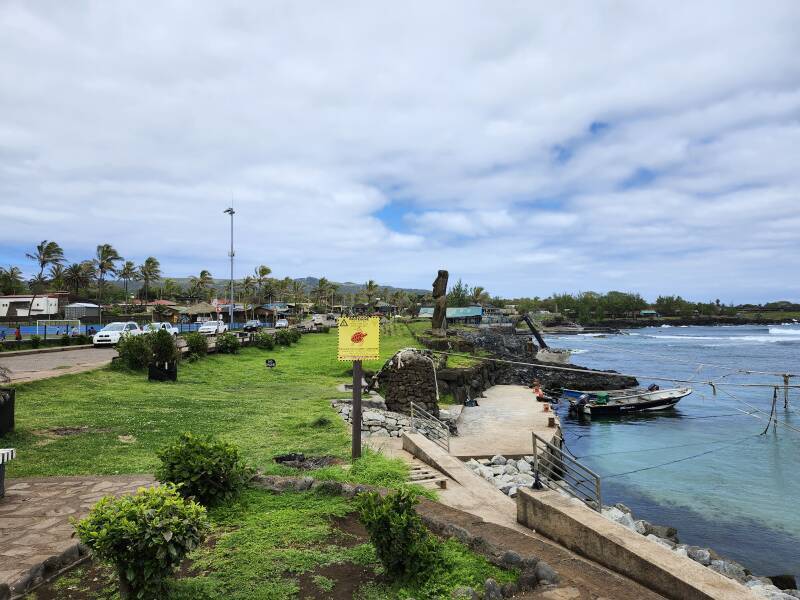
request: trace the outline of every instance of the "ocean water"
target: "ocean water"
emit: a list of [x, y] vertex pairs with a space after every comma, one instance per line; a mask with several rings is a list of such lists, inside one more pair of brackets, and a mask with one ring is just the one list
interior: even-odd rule
[[[800, 389], [790, 389], [789, 409], [784, 409], [783, 390], [779, 389], [776, 417], [797, 431], [779, 425], [762, 436], [769, 416], [754, 409], [771, 412], [773, 389], [718, 386], [716, 395], [709, 384], [692, 384], [693, 393], [681, 401], [674, 410], [623, 418], [588, 421], [568, 416], [565, 401], [559, 406], [566, 442], [571, 452], [603, 477], [603, 503], [625, 502], [639, 519], [677, 527], [681, 542], [713, 548], [722, 555], [738, 560], [758, 575], [795, 574], [800, 580]], [[800, 325], [779, 326], [667, 327], [631, 330], [625, 335], [550, 336], [550, 345], [574, 350], [573, 362], [590, 368], [611, 369], [638, 376], [641, 385], [657, 383], [663, 388], [674, 386], [669, 382], [652, 379], [658, 377], [708, 382], [782, 384], [782, 378], [742, 370], [800, 374]], [[799, 376], [789, 381], [800, 385]]]

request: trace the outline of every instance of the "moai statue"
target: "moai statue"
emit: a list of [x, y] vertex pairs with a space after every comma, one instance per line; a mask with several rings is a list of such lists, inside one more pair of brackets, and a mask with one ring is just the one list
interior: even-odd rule
[[447, 286], [449, 274], [447, 270], [439, 270], [436, 280], [433, 283], [434, 312], [432, 320], [432, 329], [434, 334], [445, 335], [447, 325], [446, 316], [447, 300], [446, 296], [447, 292]]

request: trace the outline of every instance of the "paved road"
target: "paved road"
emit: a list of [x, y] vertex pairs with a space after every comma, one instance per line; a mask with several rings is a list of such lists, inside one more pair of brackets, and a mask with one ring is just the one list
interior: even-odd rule
[[0, 353], [0, 362], [11, 370], [12, 381], [17, 382], [31, 381], [90, 370], [110, 363], [112, 357], [117, 355], [116, 350], [111, 348], [86, 348], [46, 353], [15, 356], [4, 356]]

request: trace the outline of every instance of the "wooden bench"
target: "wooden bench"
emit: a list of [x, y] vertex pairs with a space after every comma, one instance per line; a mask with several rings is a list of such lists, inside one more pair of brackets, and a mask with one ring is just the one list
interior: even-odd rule
[[16, 454], [15, 449], [0, 449], [0, 498], [4, 497], [5, 491], [4, 485], [5, 469], [5, 464], [16, 458]]

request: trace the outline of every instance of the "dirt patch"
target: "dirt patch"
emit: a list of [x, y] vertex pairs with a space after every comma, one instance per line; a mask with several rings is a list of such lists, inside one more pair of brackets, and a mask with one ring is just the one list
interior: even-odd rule
[[110, 429], [104, 428], [92, 428], [88, 426], [75, 426], [71, 427], [54, 427], [38, 430], [33, 430], [32, 433], [40, 438], [36, 443], [37, 446], [44, 446], [63, 438], [67, 437], [92, 433], [105, 433], [110, 431]]
[[350, 563], [340, 563], [322, 567], [310, 572], [298, 576], [299, 596], [300, 600], [315, 600], [319, 599], [332, 600], [350, 600], [354, 597], [357, 590], [366, 583], [380, 581], [379, 577], [370, 568]]
[[289, 453], [291, 454], [281, 455], [274, 457], [274, 461], [279, 464], [290, 467], [306, 470], [310, 470], [344, 463], [340, 458], [328, 455], [313, 457], [307, 457], [302, 453]]
[[331, 526], [335, 529], [331, 536], [331, 543], [347, 548], [353, 547], [369, 541], [369, 535], [367, 531], [358, 519], [357, 513], [351, 513], [343, 517], [338, 517], [331, 520]]

